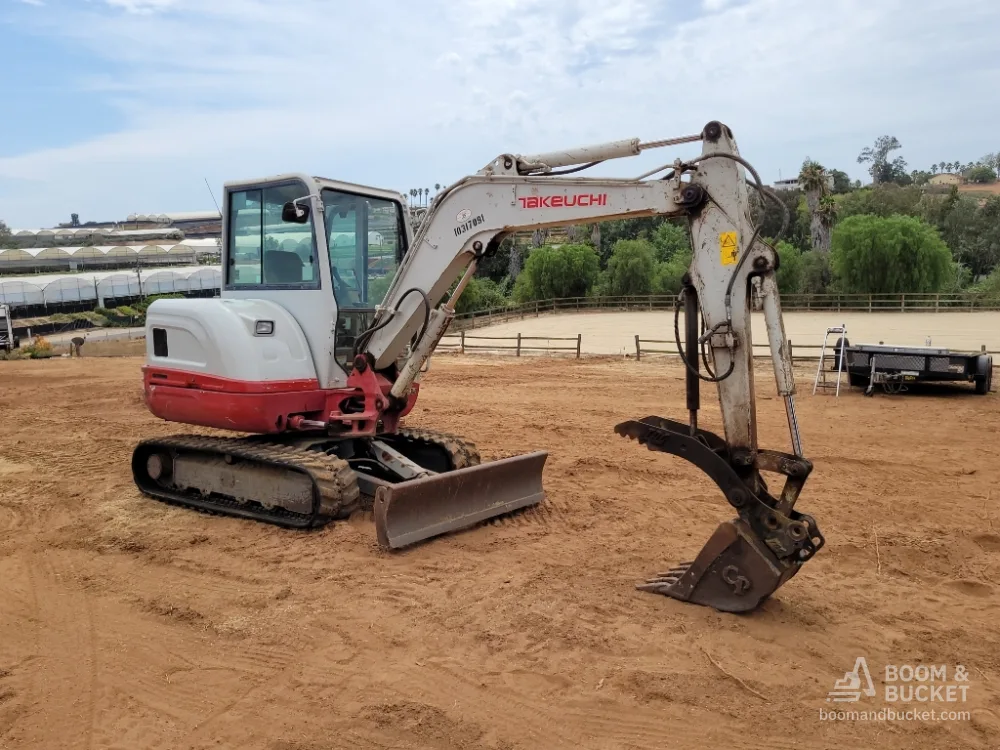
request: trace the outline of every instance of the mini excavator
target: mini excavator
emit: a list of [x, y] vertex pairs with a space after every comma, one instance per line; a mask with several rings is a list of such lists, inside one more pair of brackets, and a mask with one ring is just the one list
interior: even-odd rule
[[[503, 238], [515, 231], [656, 215], [687, 220], [695, 254], [674, 311], [674, 331], [687, 373], [687, 423], [654, 416], [621, 422], [615, 432], [651, 449], [687, 459], [714, 479], [738, 517], [721, 524], [696, 558], [641, 583], [638, 588], [733, 613], [753, 609], [799, 570], [824, 544], [814, 519], [792, 509], [812, 466], [803, 456], [793, 400], [794, 384], [775, 280], [779, 257], [752, 226], [749, 189], [782, 206], [740, 154], [730, 128], [713, 120], [695, 135], [650, 142], [633, 139], [537, 155], [504, 154], [440, 192], [415, 229], [400, 193], [293, 173], [224, 185], [223, 278], [220, 298], [158, 299], [147, 309], [147, 358], [143, 370], [145, 402], [154, 415], [167, 421], [228, 431], [240, 435], [184, 434], [142, 440], [133, 451], [132, 472], [139, 490], [151, 497], [188, 508], [301, 529], [319, 527], [361, 509], [373, 512], [379, 546], [393, 550], [542, 502], [545, 450], [483, 463], [474, 444], [457, 435], [402, 426], [417, 397], [422, 373], [455, 314], [455, 305], [481, 260], [495, 252]], [[787, 412], [792, 453], [757, 448], [749, 302], [752, 280], [761, 295], [778, 391]], [[693, 141], [702, 143], [701, 154], [628, 179], [579, 177], [576, 173], [603, 162]], [[700, 382], [717, 385], [725, 437], [698, 428]], [[761, 471], [785, 475], [779, 496], [770, 494]], [[680, 342], [680, 313], [683, 308], [685, 343]]]

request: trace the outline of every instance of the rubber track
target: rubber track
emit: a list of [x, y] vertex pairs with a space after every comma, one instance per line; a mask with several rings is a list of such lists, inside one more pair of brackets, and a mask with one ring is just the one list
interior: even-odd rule
[[[176, 435], [141, 441], [134, 451], [156, 446], [205, 452], [220, 457], [227, 455], [274, 466], [295, 467], [306, 472], [312, 479], [319, 491], [320, 503], [313, 513], [306, 515], [279, 508], [267, 509], [257, 504], [243, 503], [216, 497], [196, 497], [160, 487], [144, 474], [145, 462], [141, 462], [141, 469], [147, 481], [143, 482], [136, 476], [136, 483], [144, 493], [161, 501], [212, 514], [247, 518], [290, 528], [317, 528], [337, 518], [344, 518], [360, 506], [360, 494], [355, 473], [346, 461], [326, 454], [282, 445], [239, 438], [221, 438], [193, 435]], [[133, 464], [134, 476], [138, 471]]]
[[397, 433], [396, 438], [414, 442], [435, 445], [447, 451], [452, 460], [452, 469], [460, 469], [481, 464], [480, 453], [474, 443], [454, 434], [419, 428], [400, 428]]

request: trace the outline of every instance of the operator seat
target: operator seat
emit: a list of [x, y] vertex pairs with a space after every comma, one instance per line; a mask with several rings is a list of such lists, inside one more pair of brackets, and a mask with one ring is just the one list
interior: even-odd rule
[[281, 250], [266, 251], [264, 257], [264, 284], [282, 284], [303, 283], [303, 262], [298, 253]]

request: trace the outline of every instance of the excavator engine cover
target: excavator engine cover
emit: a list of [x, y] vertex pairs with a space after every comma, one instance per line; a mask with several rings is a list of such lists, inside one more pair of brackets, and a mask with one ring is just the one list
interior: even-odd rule
[[382, 485], [376, 490], [374, 504], [377, 540], [383, 548], [400, 548], [428, 538], [471, 526], [485, 520], [537, 504], [543, 500], [542, 471], [548, 454], [544, 450], [453, 470], [392, 485]]

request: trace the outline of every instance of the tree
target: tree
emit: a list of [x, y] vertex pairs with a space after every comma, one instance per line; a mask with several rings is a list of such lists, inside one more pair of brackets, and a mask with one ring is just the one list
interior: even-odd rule
[[932, 164], [930, 170], [931, 174], [936, 174], [939, 170], [938, 165], [936, 164]]
[[947, 197], [936, 196], [924, 206], [924, 218], [938, 228], [943, 239], [951, 250], [955, 260], [967, 268], [975, 280], [990, 273], [1000, 262], [1000, 197], [992, 196], [980, 206], [976, 197], [960, 194], [954, 185]]
[[651, 293], [656, 267], [656, 247], [648, 240], [619, 240], [614, 246], [608, 263], [606, 293], [613, 296], [643, 295]]
[[845, 293], [891, 294], [939, 291], [949, 281], [952, 270], [952, 255], [934, 227], [917, 218], [904, 216], [881, 217], [858, 215], [842, 220], [833, 232], [831, 259], [832, 268]]
[[828, 188], [825, 169], [818, 163], [807, 158], [803, 163], [799, 176], [799, 181], [805, 193], [810, 219], [810, 235], [812, 248], [823, 252], [829, 251], [830, 243], [830, 229], [835, 211], [832, 200], [828, 200]]
[[659, 263], [656, 268], [652, 287], [655, 294], [678, 294], [681, 290], [683, 277], [688, 271], [692, 261], [693, 253], [690, 243], [677, 251], [669, 260]]
[[667, 261], [679, 253], [691, 252], [691, 244], [688, 232], [685, 226], [674, 221], [664, 221], [653, 233], [651, 240], [656, 252], [657, 260], [662, 261]]
[[802, 253], [796, 246], [784, 241], [779, 241], [775, 247], [779, 258], [778, 269], [776, 273], [776, 280], [781, 294], [792, 294], [800, 292], [802, 276]]
[[923, 190], [915, 186], [901, 187], [890, 183], [858, 190], [846, 195], [836, 197], [838, 216], [841, 219], [860, 214], [870, 214], [885, 217], [895, 214], [918, 216], [922, 214], [920, 204], [924, 196]]
[[503, 309], [509, 304], [509, 300], [505, 297], [499, 285], [493, 280], [486, 278], [478, 278], [472, 277], [458, 301], [455, 310], [459, 313], [487, 310]]
[[895, 136], [884, 135], [877, 138], [873, 146], [864, 148], [857, 159], [858, 163], [870, 163], [869, 170], [874, 184], [897, 181], [901, 175], [906, 177], [906, 162], [900, 155], [889, 162], [889, 153], [902, 147]]
[[909, 173], [913, 184], [919, 186], [927, 184], [932, 173], [922, 170], [914, 170]]
[[79, 217], [79, 213], [71, 213], [71, 220], [70, 225], [73, 227], [80, 227]]
[[979, 160], [979, 164], [989, 167], [995, 171], [999, 179], [1000, 177], [1000, 152], [990, 153], [986, 155]]
[[7, 224], [2, 220], [0, 220], [0, 249], [17, 247], [13, 239], [13, 236]]
[[600, 270], [599, 259], [595, 250], [590, 246], [565, 244], [558, 247], [545, 246], [534, 249], [530, 252], [514, 286], [514, 297], [519, 302], [543, 299], [586, 296], [597, 279]]
[[849, 192], [852, 190], [852, 185], [849, 176], [841, 170], [834, 169], [829, 171], [829, 173], [833, 178], [833, 183], [832, 194], [841, 194]]
[[969, 182], [980, 184], [989, 184], [997, 181], [997, 176], [992, 167], [984, 165], [979, 165], [971, 168], [966, 175]]

